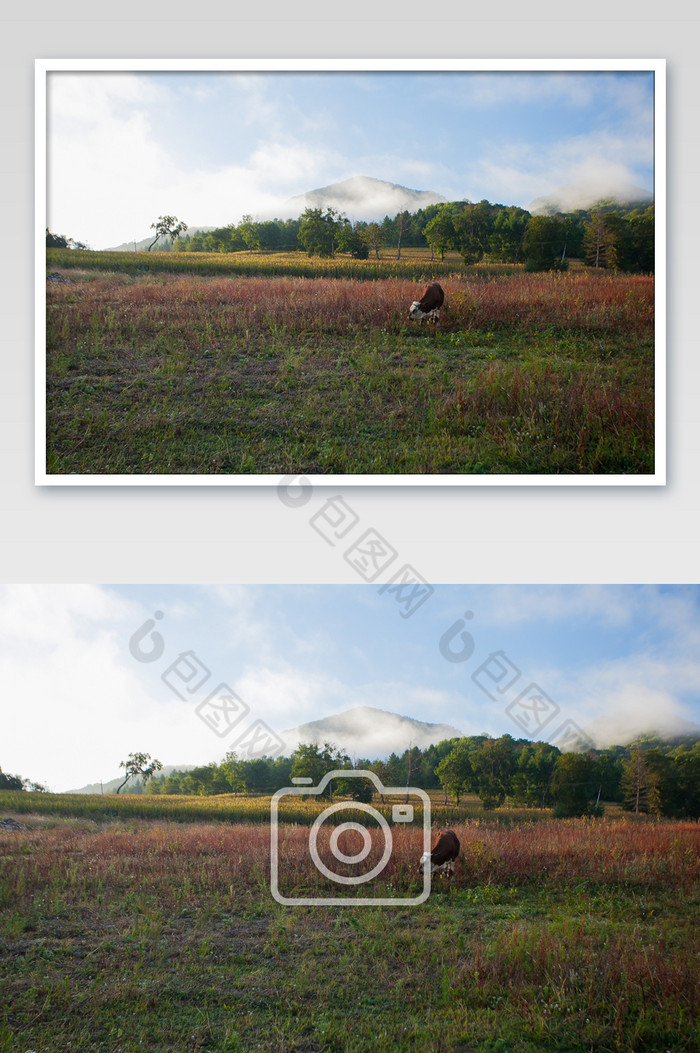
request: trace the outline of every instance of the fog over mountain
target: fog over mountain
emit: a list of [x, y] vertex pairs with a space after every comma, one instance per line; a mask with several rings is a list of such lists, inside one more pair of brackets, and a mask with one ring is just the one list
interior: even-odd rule
[[[387, 216], [392, 218], [403, 211], [414, 213], [430, 205], [446, 203], [448, 199], [433, 190], [418, 190], [369, 176], [357, 176], [300, 194], [279, 203], [264, 213], [257, 213], [252, 217], [256, 221], [297, 218], [308, 208], [333, 208], [352, 221], [381, 221]], [[651, 192], [633, 184], [621, 177], [613, 177], [609, 173], [562, 186], [556, 190], [533, 200], [526, 208], [534, 215], [551, 214], [589, 208], [602, 201], [626, 205], [654, 200]], [[145, 251], [154, 239], [150, 235], [139, 241], [132, 240], [109, 248], [104, 251]], [[188, 234], [216, 229], [212, 226], [189, 224]], [[231, 222], [231, 217], [222, 216], [220, 226]], [[169, 241], [165, 238], [158, 243], [161, 247]]]
[[287, 745], [284, 752], [291, 753], [300, 742], [321, 744], [328, 742], [342, 748], [352, 758], [384, 759], [394, 752], [400, 754], [409, 747], [425, 748], [444, 740], [462, 736], [463, 732], [450, 725], [426, 722], [371, 707], [361, 706], [321, 719], [312, 721], [280, 733]]
[[[353, 221], [382, 221], [387, 215], [392, 217], [403, 211], [415, 212], [432, 204], [445, 203], [447, 199], [435, 191], [413, 189], [386, 181], [365, 176], [356, 176], [343, 181], [309, 191], [280, 202], [264, 213], [257, 213], [252, 217], [256, 221], [297, 218], [308, 208], [333, 208]], [[152, 235], [139, 241], [125, 242], [104, 251], [145, 251], [154, 239]], [[188, 234], [216, 229], [214, 227], [190, 224], [188, 228]], [[231, 221], [230, 217], [222, 217], [220, 226], [224, 226]], [[160, 243], [165, 245], [169, 239], [163, 238]]]
[[[331, 744], [343, 750], [353, 759], [386, 759], [393, 751], [400, 756], [407, 748], [417, 747], [424, 751], [429, 745], [464, 736], [464, 732], [448, 724], [427, 722], [372, 707], [360, 706], [288, 729], [279, 736], [285, 741], [283, 755], [290, 756], [300, 743]], [[598, 749], [627, 745], [641, 738], [652, 736], [666, 741], [700, 736], [700, 725], [687, 720], [671, 710], [657, 706], [655, 713], [641, 711], [635, 720], [624, 705], [605, 716], [586, 724], [579, 739], [574, 734], [564, 742], [555, 742], [563, 752], [585, 750], [592, 745]], [[124, 778], [123, 772], [118, 778], [86, 785], [64, 792], [86, 794], [114, 793]], [[190, 763], [164, 765], [159, 775], [167, 775], [175, 771], [186, 771], [197, 767]], [[515, 725], [509, 733], [517, 739], [522, 737], [550, 741], [548, 730], [527, 737]], [[127, 785], [132, 789], [140, 785], [142, 780], [134, 778]], [[218, 763], [223, 759], [223, 751], [211, 761]]]
[[431, 204], [445, 203], [447, 199], [434, 191], [416, 190], [386, 181], [365, 176], [356, 176], [346, 180], [313, 190], [291, 198], [282, 204], [279, 218], [297, 218], [308, 208], [334, 208], [354, 220], [381, 221], [387, 215], [392, 217], [403, 211], [415, 212]]
[[526, 208], [533, 215], [549, 215], [559, 212], [566, 213], [582, 209], [588, 209], [601, 202], [613, 202], [618, 205], [624, 206], [653, 200], [653, 194], [649, 191], [623, 180], [612, 180], [607, 177], [599, 180], [588, 180], [565, 185], [550, 193], [534, 200]]
[[700, 736], [700, 725], [686, 720], [678, 715], [669, 713], [658, 713], [656, 716], [634, 722], [623, 712], [612, 712], [611, 714], [597, 718], [585, 726], [584, 732], [597, 749], [606, 749], [616, 745], [625, 746], [641, 738], [652, 736], [669, 742], [687, 736]]

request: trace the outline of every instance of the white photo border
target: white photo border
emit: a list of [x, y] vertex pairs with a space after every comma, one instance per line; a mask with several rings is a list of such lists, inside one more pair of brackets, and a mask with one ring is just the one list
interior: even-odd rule
[[652, 72], [654, 77], [655, 310], [655, 472], [631, 475], [525, 475], [513, 474], [485, 475], [399, 474], [383, 475], [310, 475], [304, 477], [315, 486], [626, 486], [662, 486], [666, 484], [666, 59], [546, 59], [388, 59], [246, 58], [234, 59], [40, 58], [35, 64], [35, 486], [277, 486], [281, 474], [222, 475], [160, 474], [49, 474], [46, 470], [46, 294], [45, 239], [47, 207], [47, 81], [51, 72], [308, 72], [553, 72]]

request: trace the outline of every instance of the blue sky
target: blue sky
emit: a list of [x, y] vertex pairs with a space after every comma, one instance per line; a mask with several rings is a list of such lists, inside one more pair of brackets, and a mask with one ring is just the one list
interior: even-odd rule
[[192, 226], [237, 223], [243, 214], [270, 215], [290, 197], [359, 174], [457, 198], [527, 206], [536, 198], [568, 186], [571, 195], [612, 193], [632, 185], [653, 191], [653, 73], [641, 71], [405, 72], [61, 72], [48, 74], [48, 224], [51, 229], [101, 248], [148, 235], [151, 223], [161, 214], [174, 214]]
[[[468, 735], [484, 732], [545, 739], [568, 719], [597, 739], [616, 740], [652, 726], [677, 727], [682, 720], [700, 724], [700, 587], [689, 586], [440, 586], [406, 619], [396, 597], [373, 586], [8, 586], [0, 587], [0, 675], [5, 698], [13, 701], [4, 718], [1, 767], [63, 790], [119, 775], [119, 761], [135, 750], [146, 750], [167, 764], [204, 763], [221, 758], [229, 744], [194, 714], [208, 688], [225, 682], [249, 708], [249, 721], [260, 719], [276, 732], [358, 706], [369, 706], [426, 721], [449, 724]], [[533, 683], [560, 708], [542, 733], [527, 734], [506, 708]], [[490, 686], [483, 671], [495, 652], [507, 660], [512, 689], [493, 700], [482, 688]], [[188, 693], [172, 672], [184, 652], [196, 666], [195, 690]], [[162, 637], [162, 651], [150, 662], [134, 657], [129, 642], [147, 626], [135, 655], [144, 654], [154, 629]], [[459, 653], [462, 630], [471, 634], [465, 661], [449, 661], [446, 655]], [[206, 688], [196, 685], [207, 671]]]

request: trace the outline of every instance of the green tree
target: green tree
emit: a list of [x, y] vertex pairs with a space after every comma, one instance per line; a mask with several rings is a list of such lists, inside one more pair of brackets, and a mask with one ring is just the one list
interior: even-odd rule
[[394, 752], [392, 752], [386, 762], [385, 770], [386, 776], [384, 779], [385, 784], [394, 786], [405, 785], [406, 770], [404, 765], [402, 765], [401, 758]]
[[[333, 770], [350, 767], [350, 759], [344, 752], [330, 743], [325, 742], [322, 747], [315, 743], [300, 743], [292, 755], [292, 762], [291, 775], [292, 779], [300, 777], [311, 778], [311, 786], [317, 786], [325, 774]], [[325, 792], [329, 796], [332, 792], [332, 787], [330, 783]]]
[[321, 208], [313, 209], [307, 208], [301, 217], [298, 235], [298, 239], [309, 256], [318, 255], [322, 257], [333, 257], [337, 242], [337, 237], [341, 226], [340, 215], [335, 209], [329, 208], [324, 212]]
[[573, 817], [594, 813], [597, 790], [595, 776], [595, 761], [589, 753], [562, 753], [556, 760], [551, 786], [551, 792], [554, 803], [554, 815], [561, 817]]
[[371, 803], [374, 793], [374, 787], [369, 779], [356, 777], [352, 778], [338, 778], [335, 783], [335, 793], [341, 796], [347, 796], [355, 800], [367, 803]]
[[228, 751], [220, 765], [220, 770], [230, 789], [235, 794], [245, 790], [245, 776], [244, 767], [242, 762], [235, 751]]
[[381, 226], [375, 222], [371, 222], [362, 231], [361, 237], [370, 251], [374, 251], [377, 259], [379, 258], [379, 251], [385, 240], [385, 233]]
[[493, 229], [488, 239], [488, 252], [494, 259], [514, 263], [518, 261], [527, 224], [530, 218], [530, 212], [514, 206], [506, 208], [500, 208], [494, 220]]
[[566, 263], [565, 259], [566, 241], [564, 228], [560, 218], [552, 216], [534, 216], [529, 221], [523, 239], [522, 246], [526, 269], [530, 271], [545, 271], [563, 269]]
[[404, 211], [396, 215], [395, 222], [397, 249], [397, 261], [401, 258], [402, 239], [409, 232], [411, 224], [411, 216], [408, 211]]
[[251, 253], [259, 248], [258, 224], [254, 222], [251, 215], [245, 214], [242, 218], [236, 229], [239, 238]]
[[664, 764], [663, 755], [656, 751], [645, 751], [640, 742], [631, 749], [629, 756], [622, 762], [623, 772], [621, 784], [623, 792], [623, 808], [638, 814], [648, 813], [660, 814], [662, 810], [662, 796], [661, 787]]
[[551, 785], [557, 758], [560, 752], [557, 747], [544, 742], [528, 743], [520, 751], [512, 781], [512, 793], [515, 801], [534, 807], [544, 808], [551, 803]]
[[20, 776], [4, 774], [1, 768], [0, 771], [0, 790], [24, 790], [24, 781]]
[[339, 252], [350, 253], [354, 259], [367, 259], [369, 255], [369, 245], [363, 238], [362, 233], [348, 222], [341, 226], [338, 232], [337, 243], [337, 248]]
[[582, 212], [565, 215], [559, 217], [560, 226], [559, 233], [563, 243], [561, 258], [564, 262], [571, 258], [580, 258], [583, 254], [584, 222]]
[[269, 762], [264, 758], [257, 758], [242, 762], [243, 766], [243, 772], [246, 791], [252, 793], [261, 793], [269, 791], [271, 787], [271, 775]]
[[595, 759], [595, 779], [598, 784], [598, 788], [596, 792], [596, 802], [601, 800], [622, 801], [621, 781], [623, 772], [622, 760], [626, 752], [625, 748], [620, 746], [601, 751], [597, 755]]
[[635, 269], [633, 262], [633, 252], [630, 236], [629, 221], [625, 216], [615, 212], [604, 212], [598, 207], [592, 214], [590, 219], [584, 223], [583, 251], [587, 263], [597, 268], [631, 270]]
[[442, 206], [437, 214], [428, 222], [423, 231], [424, 236], [433, 254], [438, 253], [443, 260], [445, 253], [451, 248], [455, 241], [455, 229], [452, 214], [447, 206]]
[[162, 769], [162, 765], [160, 761], [156, 760], [151, 760], [151, 756], [147, 753], [138, 752], [136, 753], [130, 753], [127, 761], [120, 762], [119, 766], [125, 769], [126, 774], [124, 780], [116, 791], [117, 795], [130, 779], [139, 776], [145, 785], [156, 772]]
[[[389, 775], [388, 763], [380, 759], [372, 761], [364, 760], [358, 763], [359, 767], [373, 772], [379, 779], [383, 786], [388, 786], [392, 785]], [[381, 793], [381, 800], [384, 801], [384, 795]]]
[[46, 248], [65, 248], [73, 250], [87, 250], [88, 246], [86, 244], [63, 235], [54, 235], [46, 227]]
[[264, 250], [274, 252], [280, 249], [282, 242], [282, 235], [278, 224], [272, 220], [258, 224], [257, 236], [259, 247]]
[[159, 239], [168, 236], [173, 243], [183, 233], [188, 229], [187, 224], [178, 220], [176, 216], [160, 216], [156, 223], [151, 224], [151, 229], [156, 229], [156, 235], [153, 241], [148, 247], [147, 251], [150, 251]]
[[673, 802], [675, 814], [696, 819], [700, 818], [700, 742], [696, 741], [692, 746], [682, 745], [673, 750], [671, 757], [676, 785]]
[[207, 796], [215, 794], [228, 792], [229, 785], [218, 766], [213, 762], [207, 765], [198, 766], [185, 773], [182, 780], [184, 792], [189, 795]]
[[185, 792], [182, 786], [182, 781], [183, 773], [175, 771], [166, 776], [155, 776], [151, 782], [150, 787], [150, 792], [166, 795], [177, 795]]
[[69, 246], [69, 239], [63, 235], [56, 235], [50, 232], [48, 228], [46, 228], [46, 248], [54, 248], [67, 249]]
[[292, 761], [290, 757], [281, 756], [274, 758], [266, 758], [268, 770], [268, 777], [271, 787], [275, 790], [289, 786], [291, 775]]
[[430, 745], [424, 750], [421, 765], [421, 781], [418, 785], [425, 789], [436, 788], [441, 785], [436, 769], [442, 760], [456, 747], [461, 744], [469, 744], [471, 740], [461, 737], [445, 740], [437, 744]]
[[461, 797], [471, 786], [473, 774], [468, 748], [465, 742], [454, 747], [437, 765], [435, 772], [445, 792], [445, 803], [447, 803], [447, 797], [448, 793], [455, 798], [458, 805]]
[[300, 218], [285, 220], [284, 222], [280, 221], [280, 228], [282, 236], [282, 247], [284, 251], [296, 251], [299, 247], [298, 234], [300, 223]]
[[489, 235], [493, 222], [491, 216], [491, 209], [487, 201], [483, 201], [478, 204], [466, 204], [453, 219], [454, 234], [453, 241], [463, 258], [465, 265], [472, 265], [478, 263], [483, 257], [488, 244]]
[[626, 263], [626, 269], [644, 273], [653, 273], [655, 268], [655, 210], [653, 204], [643, 210], [633, 210], [628, 217], [628, 242], [629, 248]]
[[485, 739], [470, 757], [473, 774], [472, 784], [484, 807], [488, 809], [500, 807], [512, 790], [512, 781], [517, 761], [514, 741], [510, 735], [504, 735], [497, 739]]
[[209, 232], [201, 231], [185, 236], [182, 240], [182, 250], [190, 252], [231, 252], [238, 251], [246, 247], [235, 225], [230, 224], [225, 227], [219, 228]]

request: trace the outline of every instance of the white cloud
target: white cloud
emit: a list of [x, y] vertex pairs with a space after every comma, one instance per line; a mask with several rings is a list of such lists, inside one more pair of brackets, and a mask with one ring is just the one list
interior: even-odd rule
[[[375, 591], [354, 589], [347, 607], [337, 603], [337, 590], [284, 589], [229, 586], [154, 590], [127, 592], [96, 586], [10, 586], [0, 589], [0, 681], [7, 703], [0, 760], [3, 770], [43, 781], [58, 791], [119, 775], [118, 763], [134, 750], [146, 750], [167, 764], [203, 763], [223, 757], [230, 738], [218, 739], [194, 713], [205, 692], [182, 701], [162, 682], [162, 675], [178, 653], [192, 647], [211, 672], [212, 685], [224, 678], [250, 707], [250, 719], [262, 718], [278, 732], [361, 705], [433, 722], [451, 724], [466, 733], [515, 731], [500, 704], [486, 702], [468, 676], [485, 656], [483, 639], [471, 665], [457, 667], [443, 661], [434, 638], [407, 663], [403, 661], [390, 627], [385, 642], [395, 661], [367, 644], [365, 624], [377, 613]], [[671, 730], [683, 719], [697, 720], [697, 686], [700, 681], [700, 626], [696, 589], [622, 586], [498, 587], [469, 590], [476, 628], [502, 629], [503, 646], [518, 663], [515, 643], [521, 626], [535, 626], [546, 642], [548, 626], [556, 624], [582, 644], [580, 661], [561, 656], [557, 649], [538, 648], [537, 664], [522, 670], [560, 704], [562, 721], [569, 716], [584, 727], [598, 720], [597, 740], [619, 738], [659, 724]], [[166, 615], [158, 626], [167, 642], [163, 658], [154, 663], [138, 662], [129, 654], [129, 639], [158, 606]], [[617, 650], [598, 650], [598, 641], [608, 628]], [[455, 614], [455, 589], [446, 590], [445, 609]], [[330, 624], [322, 617], [331, 600], [333, 617]], [[358, 649], [357, 661], [347, 662], [349, 647]]]
[[251, 716], [258, 716], [270, 723], [279, 731], [360, 706], [372, 707], [433, 722], [447, 722], [457, 706], [460, 713], [465, 705], [460, 698], [445, 690], [399, 681], [378, 680], [361, 683], [351, 683], [322, 670], [314, 672], [288, 665], [275, 668], [259, 665], [249, 669], [231, 685], [251, 708]]
[[[360, 75], [343, 82], [356, 104], [352, 125], [340, 121], [344, 100], [331, 93], [324, 99], [322, 78], [312, 107], [294, 92], [302, 75], [291, 78], [285, 91], [285, 73], [183, 74], [156, 77], [137, 73], [65, 73], [49, 74], [48, 224], [53, 231], [86, 241], [97, 249], [146, 236], [160, 214], [174, 214], [189, 224], [214, 225], [238, 221], [245, 212], [260, 218], [282, 213], [282, 202], [310, 189], [359, 174], [439, 192], [448, 198], [479, 197], [527, 206], [532, 199], [569, 184], [584, 184], [604, 195], [639, 181], [634, 172], [649, 163], [651, 146], [648, 79], [601, 74], [554, 73], [425, 74], [405, 81], [407, 97], [424, 106], [431, 92], [445, 102], [445, 123], [431, 128], [430, 147], [407, 140], [405, 148], [384, 151], [364, 107], [384, 106], [383, 80]], [[599, 131], [541, 148], [533, 141], [498, 145], [500, 107], [509, 111], [518, 101], [527, 113], [566, 106], [581, 112], [590, 107]], [[486, 149], [471, 143], [465, 110], [493, 112], [493, 143]], [[463, 147], [454, 142], [453, 121], [462, 121]], [[478, 158], [461, 166], [453, 160], [456, 151]]]
[[[496, 586], [474, 590], [469, 602], [475, 614], [474, 626], [501, 627], [506, 631], [512, 627], [542, 624], [569, 626], [572, 633], [580, 632], [582, 641], [587, 641], [591, 630], [608, 628], [626, 633], [619, 640], [622, 648], [626, 638], [631, 657], [623, 656], [614, 668], [623, 668], [619, 663], [629, 661], [640, 667], [644, 663], [645, 675], [663, 676], [667, 684], [673, 678], [674, 690], [693, 690], [693, 676], [700, 672], [700, 662], [689, 661], [689, 657], [700, 653], [700, 617], [695, 589], [678, 587], [670, 590], [654, 585], [637, 586], [582, 585], [578, 586]], [[647, 665], [653, 661], [659, 665]]]
[[[628, 136], [595, 133], [587, 136], [578, 136], [544, 147], [522, 142], [494, 148], [486, 155], [467, 165], [463, 173], [466, 183], [490, 188], [489, 199], [521, 203], [526, 207], [532, 200], [567, 186], [578, 188], [578, 197], [565, 205], [577, 208], [577, 202], [587, 196], [600, 197], [624, 194], [639, 183], [638, 169], [653, 162], [653, 146], [648, 138], [634, 134]], [[642, 185], [641, 190], [653, 190]]]
[[333, 677], [320, 673], [315, 674], [290, 667], [282, 668], [271, 668], [260, 665], [249, 669], [234, 682], [234, 689], [251, 706], [251, 714], [260, 717], [277, 728], [296, 723], [303, 719], [313, 719], [320, 714], [335, 710], [338, 698], [345, 696], [344, 686]]
[[127, 122], [133, 117], [143, 118], [148, 106], [163, 99], [163, 91], [155, 82], [146, 77], [131, 72], [93, 74], [84, 72], [54, 72], [49, 73], [47, 83], [47, 102], [51, 120], [50, 132], [62, 132], [70, 128], [97, 127], [108, 121], [116, 119]]
[[639, 594], [626, 587], [594, 585], [572, 586], [516, 586], [502, 585], [475, 590], [473, 596], [473, 607], [480, 624], [511, 626], [521, 623], [535, 623], [541, 621], [556, 623], [567, 621], [578, 622], [597, 622], [604, 625], [618, 626], [627, 625], [638, 612], [642, 601]]
[[161, 670], [134, 661], [128, 651], [128, 639], [150, 613], [106, 588], [88, 585], [64, 586], [14, 586], [0, 589], [0, 683], [9, 705], [3, 719], [2, 770], [47, 783], [51, 789], [62, 791], [102, 778], [106, 781], [119, 775], [119, 762], [132, 751], [145, 750], [165, 762], [205, 763], [216, 755], [217, 746], [209, 729], [194, 715], [194, 703], [176, 700], [159, 679]]
[[49, 652], [61, 646], [64, 636], [73, 636], [126, 616], [131, 608], [123, 599], [99, 586], [78, 584], [74, 585], [0, 585], [0, 637], [3, 649], [14, 650], [28, 644], [40, 643]]
[[684, 721], [693, 722], [693, 713], [682, 697], [689, 691], [695, 693], [700, 671], [700, 663], [693, 660], [675, 661], [670, 654], [655, 658], [639, 654], [591, 668], [577, 677], [575, 683], [562, 684], [562, 697], [568, 697], [567, 712], [589, 732], [599, 746], [624, 743], [644, 732], [652, 731], [673, 734], [683, 730]]
[[424, 82], [429, 88], [431, 97], [465, 109], [496, 109], [506, 106], [545, 107], [549, 104], [558, 108], [569, 107], [575, 111], [595, 105], [596, 110], [625, 115], [628, 120], [636, 120], [642, 115], [648, 118], [650, 85], [649, 75], [644, 73], [628, 73], [621, 75], [615, 72], [597, 71], [580, 72], [570, 71], [486, 71], [467, 74], [439, 75], [428, 75]]
[[553, 71], [548, 73], [514, 72], [483, 72], [461, 79], [459, 89], [450, 95], [453, 100], [468, 106], [493, 107], [509, 104], [526, 104], [541, 103], [549, 101], [579, 107], [589, 105], [599, 89], [600, 82], [590, 75], [578, 75], [574, 73]]
[[[316, 179], [337, 160], [325, 147], [314, 148], [285, 130], [278, 106], [270, 100], [264, 82], [255, 74], [237, 76], [234, 87], [245, 92], [246, 104], [236, 109], [236, 122], [230, 132], [235, 149], [241, 151], [240, 162], [216, 167], [184, 166], [173, 150], [160, 140], [149, 108], [168, 98], [167, 89], [137, 74], [92, 75], [63, 73], [50, 75], [48, 98], [48, 226], [55, 232], [88, 242], [93, 248], [104, 248], [129, 239], [142, 240], [159, 215], [172, 214], [190, 224], [215, 225], [238, 220], [243, 213], [272, 214], [283, 200]], [[237, 142], [235, 127], [241, 122], [259, 131], [259, 142], [248, 151]]]

